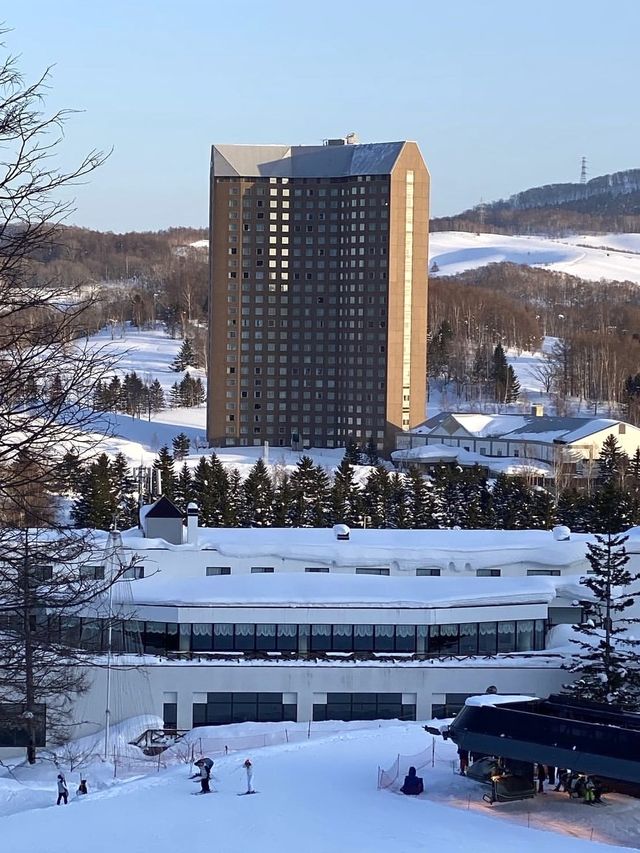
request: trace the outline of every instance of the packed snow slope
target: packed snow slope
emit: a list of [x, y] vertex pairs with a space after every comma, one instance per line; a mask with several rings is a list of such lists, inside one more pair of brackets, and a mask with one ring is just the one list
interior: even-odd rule
[[640, 284], [640, 234], [620, 234], [577, 236], [562, 238], [528, 237], [466, 232], [435, 232], [430, 235], [429, 256], [430, 269], [436, 264], [438, 270], [430, 275], [453, 275], [493, 263], [507, 262], [545, 268], [570, 274], [586, 280], [628, 281]]
[[[244, 790], [243, 751], [215, 759], [213, 785], [217, 792], [209, 796], [192, 796], [198, 789], [187, 764], [92, 793], [81, 799], [72, 799], [68, 806], [55, 807], [55, 767], [52, 771], [50, 805], [0, 818], [1, 850], [13, 853], [170, 853], [188, 850], [215, 850], [224, 853], [303, 851], [307, 853], [412, 853], [423, 850], [472, 853], [495, 853], [496, 849], [525, 853], [606, 853], [609, 843], [636, 843], [640, 808], [637, 801], [614, 795], [606, 807], [588, 809], [564, 795], [551, 793], [531, 801], [489, 807], [481, 801], [485, 787], [454, 774], [455, 746], [437, 740], [435, 768], [426, 760], [419, 772], [425, 779], [425, 795], [407, 798], [396, 790], [377, 790], [377, 767], [390, 768], [398, 754], [410, 755], [430, 750], [431, 740], [419, 724], [381, 724], [380, 728], [355, 730], [347, 728], [326, 738], [253, 750], [255, 796], [237, 796]], [[554, 830], [541, 834], [539, 827]]]

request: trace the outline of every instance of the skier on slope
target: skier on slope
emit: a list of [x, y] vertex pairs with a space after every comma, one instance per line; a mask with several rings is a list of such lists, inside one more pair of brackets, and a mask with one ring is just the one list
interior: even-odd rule
[[194, 779], [199, 779], [201, 786], [201, 791], [197, 793], [205, 794], [211, 792], [209, 784], [213, 762], [211, 759], [206, 758], [197, 760], [194, 764], [199, 770], [189, 778]]
[[248, 758], [243, 762], [243, 767], [245, 768], [247, 780], [247, 789], [246, 794], [251, 794], [255, 793], [252, 785], [253, 775], [253, 769], [252, 762]]

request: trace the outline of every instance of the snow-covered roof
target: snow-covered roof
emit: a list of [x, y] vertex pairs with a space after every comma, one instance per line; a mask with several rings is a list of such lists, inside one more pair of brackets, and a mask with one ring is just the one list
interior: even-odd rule
[[237, 145], [217, 144], [212, 147], [213, 174], [217, 176], [274, 177], [333, 177], [390, 173], [405, 143], [400, 141], [385, 143], [303, 146], [275, 145]]
[[537, 460], [518, 457], [492, 457], [468, 451], [461, 447], [439, 444], [431, 444], [402, 450], [393, 451], [391, 455], [394, 462], [430, 462], [436, 464], [440, 462], [457, 462], [461, 465], [468, 466], [479, 465], [496, 474], [502, 473], [510, 475], [532, 475], [552, 478], [554, 474], [552, 466]]
[[[444, 434], [449, 435], [456, 430], [452, 428], [457, 425], [473, 437], [550, 443], [559, 442], [565, 444], [575, 442], [608, 429], [617, 433], [620, 420], [605, 418], [586, 418], [542, 415], [457, 413], [453, 412], [442, 412], [424, 423], [412, 432], [424, 435], [440, 436]], [[627, 424], [627, 430], [635, 430], [633, 426]]]
[[[342, 566], [363, 567], [396, 565], [408, 571], [417, 567], [438, 567], [464, 572], [466, 564], [472, 564], [474, 569], [525, 563], [531, 566], [567, 566], [584, 561], [586, 544], [593, 536], [572, 533], [570, 541], [556, 541], [551, 531], [531, 530], [439, 530], [351, 529], [349, 540], [337, 540], [332, 529], [318, 528], [199, 528], [197, 544], [172, 545], [161, 539], [147, 539], [136, 527], [122, 534], [124, 548], [141, 553], [160, 549], [179, 552], [186, 555], [188, 551], [215, 551], [221, 557], [225, 556], [258, 560], [272, 558], [275, 569], [282, 559], [304, 561], [307, 566], [336, 564]], [[108, 534], [95, 530], [94, 537], [98, 547], [104, 547]]]
[[465, 705], [477, 707], [493, 707], [507, 703], [522, 702], [527, 702], [534, 701], [537, 697], [521, 695], [509, 695], [484, 694], [468, 697], [465, 701]]
[[433, 608], [549, 603], [556, 597], [560, 579], [547, 577], [491, 578], [410, 577], [406, 578], [340, 574], [322, 575], [299, 573], [269, 574], [166, 579], [159, 575], [131, 582], [131, 591], [134, 605], [162, 604], [167, 605], [251, 606], [326, 607]]

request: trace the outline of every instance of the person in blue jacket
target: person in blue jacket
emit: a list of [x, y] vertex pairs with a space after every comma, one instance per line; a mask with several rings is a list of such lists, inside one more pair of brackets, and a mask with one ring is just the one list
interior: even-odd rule
[[416, 768], [412, 766], [409, 769], [408, 774], [405, 778], [403, 785], [400, 790], [404, 795], [420, 795], [424, 790], [423, 778], [417, 776]]

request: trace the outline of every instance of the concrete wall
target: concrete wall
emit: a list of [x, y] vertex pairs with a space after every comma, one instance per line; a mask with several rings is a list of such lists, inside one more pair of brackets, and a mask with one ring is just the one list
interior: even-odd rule
[[[560, 689], [569, 676], [560, 667], [557, 659], [544, 659], [534, 666], [521, 666], [517, 658], [462, 662], [457, 664], [425, 663], [419, 665], [348, 663], [271, 664], [230, 662], [224, 663], [198, 662], [154, 665], [114, 672], [112, 683], [112, 723], [144, 713], [162, 715], [164, 693], [177, 693], [178, 709], [178, 728], [191, 729], [194, 694], [210, 692], [263, 692], [296, 693], [299, 722], [311, 721], [314, 701], [321, 702], [326, 692], [417, 694], [417, 720], [430, 719], [432, 705], [443, 702], [445, 693], [484, 693], [488, 685], [495, 685], [500, 693], [545, 696]], [[104, 722], [106, 679], [104, 671], [98, 671], [89, 692], [76, 703], [73, 716], [84, 722], [81, 733], [86, 734], [100, 729]]]

